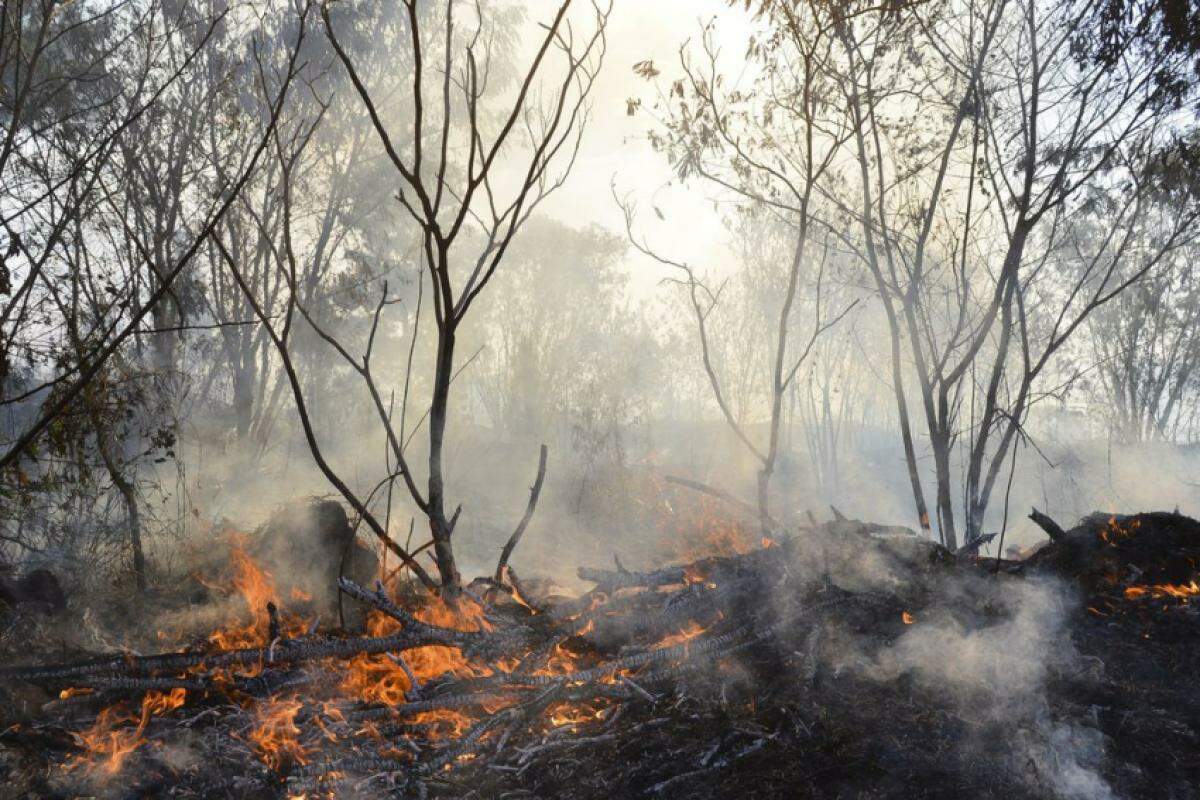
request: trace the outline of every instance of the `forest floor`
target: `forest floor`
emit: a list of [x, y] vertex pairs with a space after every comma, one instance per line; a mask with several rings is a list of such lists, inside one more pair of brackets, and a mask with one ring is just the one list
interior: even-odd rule
[[841, 519], [750, 549], [644, 572], [580, 569], [597, 588], [576, 599], [492, 596], [477, 627], [396, 607], [402, 595], [381, 595], [349, 583], [347, 594], [373, 609], [366, 634], [357, 636], [293, 627], [287, 616], [256, 619], [236, 639], [210, 640], [158, 660], [75, 639], [67, 652], [46, 623], [26, 619], [19, 638], [10, 623], [0, 680], [6, 718], [0, 725], [0, 793], [14, 797], [460, 797], [464, 798], [795, 797], [1200, 798], [1200, 585], [1200, 523], [1172, 513], [1089, 517], [1021, 563], [968, 556], [863, 523]]

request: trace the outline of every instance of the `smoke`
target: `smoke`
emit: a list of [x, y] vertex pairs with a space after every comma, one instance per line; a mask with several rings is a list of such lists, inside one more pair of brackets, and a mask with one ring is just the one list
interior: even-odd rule
[[1021, 754], [1027, 757], [1033, 777], [1042, 777], [1046, 785], [1056, 796], [1073, 800], [1109, 800], [1117, 796], [1098, 772], [1104, 757], [1103, 734], [1092, 728], [1041, 718], [1033, 731], [1022, 731], [1018, 739]]
[[1004, 609], [1013, 616], [988, 627], [971, 630], [953, 618], [941, 618], [912, 626], [891, 646], [877, 655], [872, 672], [879, 679], [892, 680], [904, 672], [910, 672], [928, 686], [946, 688], [964, 698], [977, 699], [981, 693], [991, 699], [990, 707], [999, 709], [1030, 697], [1030, 689], [1043, 687], [1050, 668], [1065, 665], [1072, 649], [1066, 636], [1064, 593], [1051, 584], [1021, 582], [1010, 586]]
[[1004, 754], [996, 767], [1024, 777], [1034, 792], [1071, 800], [1086, 798], [1111, 798], [1115, 796], [1100, 772], [1106, 754], [1101, 732], [1076, 721], [1056, 718], [1047, 699], [1047, 683], [1057, 675], [1078, 673], [1078, 655], [1070, 640], [1068, 616], [1073, 604], [1066, 587], [1052, 580], [1008, 582], [990, 598], [1000, 621], [981, 627], [969, 627], [952, 614], [939, 614], [928, 620], [917, 620], [892, 644], [871, 655], [862, 671], [872, 679], [891, 682], [910, 675], [919, 687], [950, 700], [955, 711], [979, 730], [978, 739], [962, 742], [965, 758], [981, 758]]

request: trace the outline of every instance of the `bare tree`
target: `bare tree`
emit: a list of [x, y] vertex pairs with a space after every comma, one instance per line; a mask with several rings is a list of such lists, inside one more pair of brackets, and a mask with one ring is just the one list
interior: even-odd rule
[[[280, 266], [288, 286], [287, 309], [282, 322], [272, 322], [260, 306], [254, 309], [274, 343], [288, 377], [308, 444], [321, 470], [377, 536], [408, 565], [424, 584], [454, 599], [462, 586], [451, 540], [462, 506], [450, 513], [444, 462], [444, 451], [459, 328], [501, 264], [512, 240], [535, 208], [566, 179], [579, 146], [587, 114], [587, 101], [604, 53], [608, 10], [593, 5], [591, 31], [578, 37], [569, 15], [572, 3], [564, 2], [547, 25], [512, 97], [494, 110], [492, 32], [484, 11], [451, 1], [445, 3], [440, 30], [432, 33], [416, 2], [403, 4], [411, 45], [410, 127], [402, 145], [384, 119], [377, 96], [344, 43], [331, 6], [321, 8], [325, 30], [400, 184], [395, 198], [417, 228], [423, 280], [428, 280], [436, 335], [427, 415], [418, 423], [428, 430], [427, 473], [423, 489], [405, 447], [413, 431], [406, 428], [411, 371], [405, 371], [399, 424], [375, 374], [371, 358], [384, 311], [395, 302], [383, 282], [360, 357], [307, 309], [298, 281], [291, 226], [285, 223]], [[293, 311], [350, 366], [360, 379], [388, 443], [395, 470], [383, 483], [400, 479], [414, 505], [429, 522], [437, 581], [388, 535], [387, 529], [324, 458], [288, 347]], [[285, 158], [281, 158], [285, 219], [292, 202]], [[225, 263], [250, 297], [236, 260], [229, 255]], [[458, 19], [464, 14], [474, 18], [465, 26]], [[549, 62], [561, 61], [555, 73]]]
[[[78, 203], [94, 201], [94, 191], [106, 176], [117, 141], [152, 107], [191, 61], [187, 61], [163, 83], [146, 87], [156, 56], [154, 39], [146, 50], [142, 82], [131, 87], [122, 86], [105, 106], [113, 111], [97, 123], [100, 142], [82, 153], [67, 158], [64, 149], [79, 145], [73, 138], [53, 140], [46, 146], [51, 158], [41, 161], [40, 182], [22, 192], [11, 192], [20, 205], [3, 218], [10, 235], [10, 251], [25, 258], [20, 290], [8, 303], [5, 321], [18, 319], [12, 314], [28, 303], [35, 284], [47, 281], [46, 272], [72, 220], [85, 211]], [[130, 296], [131, 314], [114, 316], [89, 333], [88, 358], [16, 397], [5, 398], [8, 404], [34, 395], [53, 386], [56, 391], [31, 424], [21, 431], [0, 458], [0, 467], [11, 466], [101, 370], [105, 362], [139, 330], [143, 321], [170, 291], [175, 279], [186, 269], [253, 175], [260, 156], [270, 143], [272, 132], [297, 67], [298, 46], [294, 47], [282, 75], [265, 134], [221, 188], [216, 200], [198, 212], [198, 231], [180, 252], [156, 286], [143, 296]], [[130, 229], [126, 231], [128, 244], [146, 262], [154, 261], [147, 244]], [[35, 228], [50, 231], [35, 249], [28, 232]], [[192, 50], [197, 54], [209, 37], [205, 32]], [[9, 347], [20, 338], [7, 331], [4, 338]], [[61, 202], [64, 191], [77, 205]], [[30, 142], [22, 148], [32, 150], [39, 142]], [[135, 32], [150, 31], [139, 22]], [[52, 7], [47, 16], [55, 17]]]
[[[765, 441], [757, 444], [733, 410], [712, 353], [708, 322], [721, 297], [721, 288], [711, 289], [689, 264], [660, 255], [633, 233], [634, 206], [617, 197], [624, 212], [627, 232], [636, 248], [677, 271], [687, 294], [700, 342], [702, 360], [714, 400], [735, 436], [758, 463], [757, 498], [760, 525], [765, 535], [775, 526], [770, 510], [770, 483], [778, 463], [784, 399], [818, 339], [848, 313], [855, 301], [828, 315], [822, 295], [826, 264], [833, 244], [827, 222], [820, 217], [821, 184], [833, 178], [837, 154], [852, 131], [845, 116], [829, 103], [835, 88], [824, 66], [836, 44], [828, 14], [820, 5], [788, 10], [789, 37], [772, 40], [762, 51], [767, 64], [751, 90], [727, 85], [717, 66], [718, 52], [711, 25], [703, 31], [701, 63], [694, 63], [686, 47], [679, 52], [683, 77], [673, 83], [659, 105], [668, 111], [652, 141], [667, 152], [682, 178], [699, 177], [778, 218], [791, 234], [785, 278], [770, 340], [759, 345], [769, 349], [770, 370]], [[815, 295], [806, 335], [796, 347], [791, 342], [797, 298], [804, 280], [811, 280]], [[652, 64], [644, 62], [635, 68], [648, 78], [659, 74]], [[755, 96], [763, 99], [758, 105], [747, 101]]]
[[[1194, 434], [1198, 369], [1200, 365], [1200, 291], [1194, 269], [1197, 249], [1194, 239], [1162, 259], [1164, 263], [1087, 319], [1088, 339], [1079, 358], [1082, 379], [1094, 378], [1094, 398], [1101, 415], [1107, 419], [1111, 435], [1119, 442], [1176, 441]], [[1174, 228], [1178, 208], [1191, 200], [1174, 187], [1147, 205], [1140, 218], [1131, 251], [1147, 251]], [[1188, 142], [1177, 153], [1165, 153], [1158, 177], [1175, 182], [1195, 175], [1193, 143]], [[1102, 239], [1110, 214], [1109, 198], [1100, 195], [1086, 222], [1087, 236]]]
[[[66, 465], [76, 468], [75, 481], [87, 488], [93, 469], [106, 474], [124, 512], [124, 531], [138, 588], [145, 588], [146, 573], [136, 461], [171, 446], [144, 426], [135, 413], [158, 411], [158, 393], [147, 390], [165, 361], [144, 362], [139, 352], [148, 319], [161, 321], [178, 283], [209, 235], [251, 177], [271, 138], [264, 134], [208, 196], [174, 194], [174, 203], [135, 199], [139, 188], [158, 179], [130, 172], [131, 156], [151, 128], [175, 112], [171, 99], [191, 83], [227, 14], [157, 3], [73, 4], [48, 1], [5, 4], [0, 25], [0, 55], [4, 86], [5, 144], [0, 149], [0, 181], [3, 185], [2, 224], [8, 239], [0, 277], [0, 362], [0, 405], [6, 415], [0, 461], [5, 487], [28, 502], [32, 487], [54, 492], [66, 485]], [[298, 41], [273, 87], [268, 127], [273, 127], [296, 71]], [[195, 174], [188, 153], [176, 149], [158, 162], [175, 175]], [[33, 548], [23, 520], [6, 520], [5, 541]], [[131, 208], [164, 216], [153, 225], [142, 225], [131, 216]], [[170, 226], [186, 213], [196, 224], [192, 237]], [[7, 523], [14, 522], [18, 532], [8, 536]]]
[[874, 387], [872, 374], [860, 366], [864, 358], [863, 330], [857, 325], [839, 335], [824, 337], [815, 348], [805, 380], [795, 382], [791, 399], [794, 417], [799, 420], [817, 488], [831, 502], [838, 502], [842, 489], [843, 457], [857, 447], [868, 418], [887, 419], [886, 413], [879, 415], [881, 399]]
[[[1131, 57], [1111, 66], [1081, 62], [1070, 43], [1087, 10], [1073, 6], [1051, 14], [1040, 3], [997, 0], [988, 3], [913, 9], [900, 23], [891, 15], [863, 14], [838, 21], [846, 61], [844, 94], [855, 121], [855, 156], [859, 166], [858, 196], [846, 203], [860, 224], [864, 259], [889, 317], [898, 412], [905, 426], [911, 413], [900, 374], [911, 362], [933, 458], [939, 531], [946, 546], [956, 547], [953, 450], [964, 450], [963, 508], [968, 542], [980, 536], [988, 503], [1032, 405], [1052, 390], [1038, 387], [1054, 356], [1088, 316], [1152, 271], [1184, 239], [1195, 210], [1189, 207], [1159, 245], [1131, 260], [1130, 237], [1147, 198], [1143, 168], [1170, 136], [1170, 106], [1158, 96], [1151, 63]], [[1120, 197], [1101, 242], [1085, 242], [1072, 237], [1072, 221], [1097, 186], [1114, 186]], [[918, 508], [924, 507], [914, 450], [905, 440]], [[914, 40], [911, 50], [899, 50], [891, 44], [905, 34]], [[1078, 269], [1064, 269], [1064, 260], [1074, 260]]]

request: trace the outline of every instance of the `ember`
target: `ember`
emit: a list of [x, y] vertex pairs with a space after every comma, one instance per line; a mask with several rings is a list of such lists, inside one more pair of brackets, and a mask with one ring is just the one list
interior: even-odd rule
[[1178, 599], [1185, 602], [1190, 598], [1200, 594], [1200, 586], [1194, 579], [1185, 585], [1166, 584], [1147, 586], [1131, 586], [1124, 589], [1124, 594], [1127, 599], [1135, 600], [1145, 597], [1163, 598], [1170, 597]]

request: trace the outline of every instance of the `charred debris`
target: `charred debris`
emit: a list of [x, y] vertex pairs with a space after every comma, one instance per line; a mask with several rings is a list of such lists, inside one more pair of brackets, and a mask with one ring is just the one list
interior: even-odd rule
[[253, 617], [223, 626], [204, 640], [174, 651], [62, 653], [12, 653], [1, 674], [9, 716], [0, 739], [0, 775], [11, 796], [36, 797], [650, 797], [1193, 797], [1200, 777], [1200, 700], [1194, 690], [1200, 523], [1178, 514], [1091, 515], [1069, 530], [1034, 512], [1052, 539], [1022, 562], [953, 552], [912, 535], [839, 516], [807, 530], [652, 569], [580, 567], [579, 578], [593, 588], [573, 598], [550, 594], [506, 568], [503, 580], [477, 579], [451, 607], [394, 574], [386, 587], [340, 577], [340, 603], [360, 609], [341, 628], [330, 617], [306, 616], [320, 601], [296, 588], [284, 593], [246, 550], [235, 551], [233, 582]]

